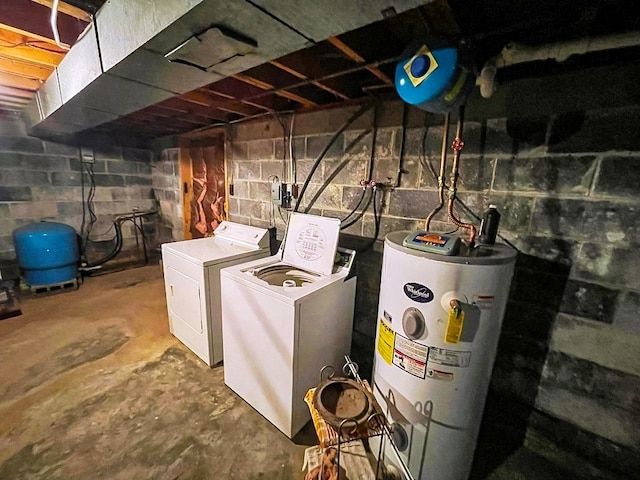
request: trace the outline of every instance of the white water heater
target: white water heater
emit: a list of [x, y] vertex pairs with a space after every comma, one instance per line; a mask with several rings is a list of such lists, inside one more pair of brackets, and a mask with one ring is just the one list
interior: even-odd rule
[[471, 249], [463, 245], [452, 254], [433, 253], [404, 246], [411, 237], [410, 232], [393, 232], [385, 238], [373, 375], [374, 392], [392, 427], [394, 444], [400, 458], [415, 480], [464, 480], [469, 475], [516, 258], [516, 251], [504, 245], [486, 245]]

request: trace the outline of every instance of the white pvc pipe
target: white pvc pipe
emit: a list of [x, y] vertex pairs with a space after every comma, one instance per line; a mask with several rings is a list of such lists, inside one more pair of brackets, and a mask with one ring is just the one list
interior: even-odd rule
[[56, 44], [61, 48], [65, 48], [65, 46], [61, 44], [58, 31], [57, 24], [57, 12], [58, 8], [59, 0], [54, 0], [51, 9], [51, 15], [50, 20], [51, 26]]
[[507, 44], [502, 50], [500, 54], [486, 62], [475, 83], [480, 87], [480, 92], [483, 98], [490, 98], [495, 90], [495, 76], [498, 69], [517, 64], [553, 59], [559, 62], [563, 62], [573, 55], [580, 55], [591, 52], [609, 50], [620, 48], [631, 47], [640, 45], [640, 32], [635, 31], [594, 38], [586, 38], [560, 43], [547, 44], [533, 47], [518, 43]]
[[535, 47], [531, 47], [516, 43], [506, 45], [495, 60], [496, 66], [499, 68], [520, 63], [552, 59], [561, 62], [566, 60], [573, 55], [579, 55], [591, 52], [636, 46], [640, 45], [640, 32], [627, 32], [624, 33], [601, 37], [591, 38], [587, 38], [561, 43], [548, 44]]

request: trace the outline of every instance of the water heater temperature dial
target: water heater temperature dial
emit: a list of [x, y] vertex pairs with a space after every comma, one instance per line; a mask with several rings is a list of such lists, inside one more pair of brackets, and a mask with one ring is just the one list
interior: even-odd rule
[[423, 315], [417, 308], [411, 307], [404, 312], [402, 322], [403, 330], [406, 336], [414, 340], [422, 337], [426, 331], [426, 323]]

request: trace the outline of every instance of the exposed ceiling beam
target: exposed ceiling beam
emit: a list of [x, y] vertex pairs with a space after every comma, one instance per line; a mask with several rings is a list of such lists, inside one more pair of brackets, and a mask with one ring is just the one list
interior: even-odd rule
[[29, 102], [24, 99], [12, 98], [8, 97], [0, 96], [0, 103], [4, 104], [5, 105], [18, 106], [22, 106]]
[[33, 97], [33, 92], [26, 90], [0, 85], [0, 95], [5, 96], [13, 97], [22, 98], [28, 101], [29, 99]]
[[56, 67], [60, 63], [64, 56], [64, 52], [60, 51], [59, 47], [31, 39], [28, 37], [0, 27], [0, 56], [31, 62], [52, 67]]
[[0, 72], [0, 84], [10, 87], [22, 89], [35, 91], [41, 86], [41, 82], [37, 80], [24, 77], [12, 74]]
[[215, 90], [210, 86], [205, 89], [213, 95], [232, 100], [238, 101], [247, 105], [263, 110], [268, 111], [273, 111], [269, 107], [252, 102], [243, 100], [219, 91]]
[[233, 77], [246, 83], [267, 91], [273, 91], [277, 95], [299, 103], [306, 107], [310, 107], [317, 106], [317, 103], [301, 96], [285, 90], [276, 90], [274, 86], [250, 76], [242, 74], [235, 74]]
[[[341, 70], [327, 74], [314, 80], [322, 82], [332, 79], [344, 76], [367, 69], [390, 63], [394, 63], [398, 61], [403, 57], [397, 56], [366, 64], [360, 64], [345, 70]], [[286, 88], [296, 88], [309, 84], [307, 79], [296, 84], [281, 88], [269, 91], [265, 91], [245, 97], [245, 100], [255, 100], [255, 99], [268, 96], [278, 92]]]
[[220, 98], [214, 98], [210, 95], [199, 90], [189, 92], [181, 96], [180, 98], [187, 101], [201, 106], [214, 107], [221, 110], [239, 114], [244, 116], [256, 114], [255, 109], [239, 102]]
[[[359, 64], [363, 64], [367, 61], [365, 59], [343, 42], [336, 37], [331, 37], [327, 39], [327, 42], [346, 55], [354, 61]], [[387, 85], [394, 85], [390, 78], [375, 66], [367, 66], [366, 68], [373, 74]]]
[[[52, 28], [50, 23], [51, 9], [30, 0], [3, 0], [0, 3], [0, 18], [3, 24], [29, 34], [51, 40], [54, 38]], [[64, 13], [59, 12], [57, 16], [57, 25], [60, 41], [68, 45], [73, 45], [82, 31], [86, 28], [87, 23]]]
[[46, 44], [60, 48], [64, 49], [65, 52], [69, 50], [70, 46], [62, 41], [61, 43], [62, 47], [58, 46], [54, 39], [39, 35], [13, 26], [8, 24], [0, 23], [0, 29], [12, 32], [18, 35], [21, 35], [29, 39], [30, 42], [36, 42], [42, 44]]
[[204, 118], [200, 120], [187, 117], [188, 113], [185, 113], [181, 115], [168, 116], [164, 113], [157, 113], [157, 111], [152, 111], [150, 107], [140, 111], [135, 112], [130, 115], [133, 118], [157, 122], [161, 121], [166, 125], [174, 125], [183, 126], [190, 124], [201, 126], [205, 125], [210, 122]]
[[[275, 60], [270, 62], [271, 64], [292, 75], [300, 79], [304, 80], [308, 80], [308, 77], [294, 69], [287, 66]], [[311, 84], [328, 92], [344, 100], [349, 100], [350, 98], [346, 95], [319, 82], [313, 80], [309, 80]]]
[[189, 102], [192, 103], [203, 106], [213, 106], [214, 100], [208, 95], [196, 90], [183, 94], [180, 98]]
[[227, 114], [216, 109], [186, 102], [178, 97], [174, 97], [153, 106], [155, 108], [165, 109], [171, 111], [201, 116], [206, 118], [221, 121], [227, 121]]
[[46, 67], [31, 63], [10, 59], [0, 56], [0, 72], [10, 73], [21, 76], [33, 78], [41, 80], [46, 80], [55, 68], [51, 67]]
[[[58, 11], [80, 20], [84, 21], [88, 23], [91, 22], [91, 14], [79, 8], [64, 2], [59, 2], [58, 7]], [[52, 9], [53, 0], [31, 0], [34, 2], [45, 6]]]

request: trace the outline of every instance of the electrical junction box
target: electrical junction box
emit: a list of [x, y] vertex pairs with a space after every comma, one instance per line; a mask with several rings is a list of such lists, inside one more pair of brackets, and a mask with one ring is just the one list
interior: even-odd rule
[[81, 147], [81, 158], [83, 163], [94, 163], [95, 161], [95, 157], [94, 152], [92, 148]]
[[273, 203], [280, 203], [281, 199], [281, 183], [278, 181], [271, 183], [271, 199]]

